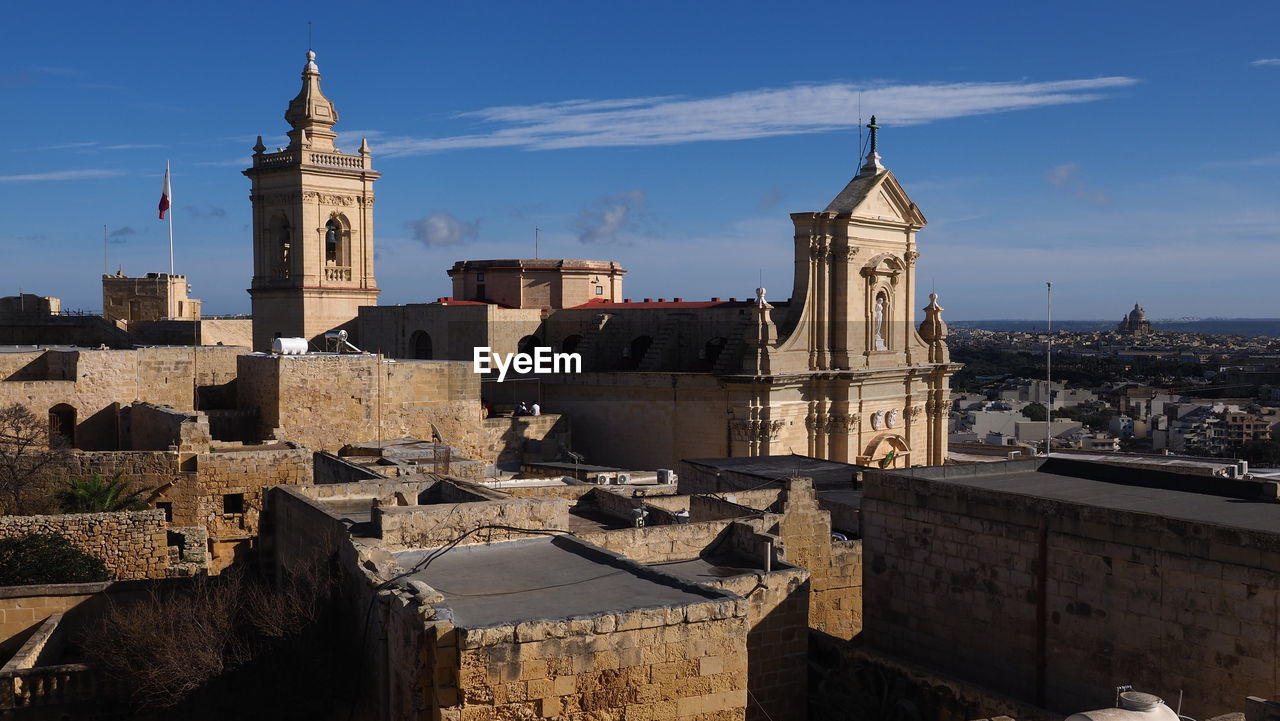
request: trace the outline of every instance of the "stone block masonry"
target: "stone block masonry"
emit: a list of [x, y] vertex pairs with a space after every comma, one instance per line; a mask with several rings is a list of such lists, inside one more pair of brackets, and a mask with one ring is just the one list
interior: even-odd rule
[[103, 560], [113, 580], [165, 578], [168, 561], [168, 544], [163, 510], [129, 512], [25, 516], [0, 516], [0, 538], [17, 538], [39, 533], [65, 537], [74, 545], [87, 553]]
[[745, 718], [747, 691], [746, 619], [732, 599], [664, 609], [648, 609], [582, 618], [445, 632], [441, 640], [454, 640], [455, 647], [437, 647], [436, 658], [458, 658], [455, 703], [440, 708], [440, 718], [446, 721], [492, 721], [515, 718], [556, 718], [574, 721], [601, 719], [739, 721]]
[[1171, 699], [1183, 690], [1185, 713], [1201, 718], [1237, 710], [1242, 697], [1252, 694], [1276, 695], [1279, 670], [1277, 611], [1280, 604], [1280, 539], [1278, 535], [921, 478], [869, 472], [864, 503], [867, 606], [876, 610], [868, 616], [864, 636], [876, 648], [1053, 710], [1068, 712], [1111, 705], [1114, 685], [1123, 682]]

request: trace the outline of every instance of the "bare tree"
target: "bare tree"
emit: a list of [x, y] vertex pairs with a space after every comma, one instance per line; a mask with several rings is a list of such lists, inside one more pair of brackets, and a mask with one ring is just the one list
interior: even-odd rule
[[276, 645], [298, 636], [322, 616], [334, 583], [318, 566], [282, 576], [273, 583], [233, 568], [216, 577], [201, 576], [194, 579], [153, 584], [147, 595], [131, 602], [112, 603], [99, 623], [86, 628], [81, 645], [89, 662], [128, 687], [132, 703], [140, 710], [157, 711], [173, 708], [216, 680], [269, 652]]
[[59, 438], [51, 438], [48, 420], [39, 416], [20, 403], [14, 403], [0, 408], [0, 500], [6, 514], [26, 515], [47, 510], [52, 506], [51, 488], [53, 472], [65, 458], [64, 442]]

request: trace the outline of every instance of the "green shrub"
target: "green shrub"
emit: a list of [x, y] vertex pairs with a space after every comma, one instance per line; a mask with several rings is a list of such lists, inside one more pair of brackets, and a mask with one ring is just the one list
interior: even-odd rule
[[67, 513], [86, 513], [143, 510], [147, 508], [147, 504], [140, 498], [150, 490], [142, 488], [129, 490], [130, 483], [122, 479], [119, 472], [105, 481], [100, 473], [86, 479], [72, 479], [56, 493], [56, 498], [63, 511]]
[[102, 560], [79, 549], [63, 536], [49, 534], [31, 534], [23, 537], [0, 539], [0, 586], [64, 583], [81, 583], [105, 581], [109, 579], [109, 574]]

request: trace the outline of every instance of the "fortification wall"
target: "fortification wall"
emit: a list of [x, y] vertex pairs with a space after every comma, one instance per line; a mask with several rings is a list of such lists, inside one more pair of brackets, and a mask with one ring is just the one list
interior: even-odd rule
[[1277, 609], [1280, 602], [1280, 534], [1239, 531], [1219, 526], [875, 473], [868, 476], [863, 515], [868, 566], [866, 596], [873, 609], [864, 634], [877, 648], [1060, 712], [1109, 706], [1117, 678], [1168, 699], [1184, 692], [1184, 712], [1199, 719], [1237, 710], [1242, 696], [1277, 692]]
[[238, 398], [241, 409], [258, 408], [262, 436], [294, 441], [314, 449], [336, 452], [345, 444], [400, 437], [432, 438], [434, 428], [467, 458], [483, 458], [478, 378], [465, 362], [390, 361], [371, 355], [320, 355], [288, 356], [246, 355], [239, 358]]
[[180, 411], [193, 410], [197, 386], [222, 385], [235, 378], [235, 358], [243, 349], [227, 347], [176, 348], [142, 348], [134, 350], [102, 350], [44, 351], [44, 359], [33, 358], [27, 363], [45, 364], [40, 378], [31, 378], [35, 373], [19, 373], [21, 367], [4, 377], [14, 379], [0, 381], [0, 405], [21, 402], [42, 418], [55, 405], [65, 405], [74, 409], [76, 421], [73, 445], [84, 450], [115, 450], [125, 445], [119, 415], [121, 406], [137, 401], [169, 406]]

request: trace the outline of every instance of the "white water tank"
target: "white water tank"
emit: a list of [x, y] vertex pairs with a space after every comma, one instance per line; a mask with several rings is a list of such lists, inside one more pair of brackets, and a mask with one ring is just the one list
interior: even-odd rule
[[271, 349], [273, 354], [286, 355], [302, 355], [307, 353], [309, 346], [307, 339], [298, 337], [278, 337], [273, 339]]
[[1120, 706], [1073, 714], [1065, 721], [1179, 721], [1180, 717], [1158, 697], [1151, 694], [1134, 691], [1126, 691], [1119, 695]]

